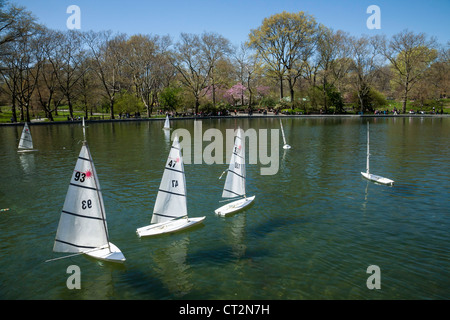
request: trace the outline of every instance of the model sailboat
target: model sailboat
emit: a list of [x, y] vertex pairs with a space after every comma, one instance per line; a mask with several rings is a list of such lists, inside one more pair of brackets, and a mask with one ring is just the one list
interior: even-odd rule
[[54, 244], [53, 251], [58, 252], [85, 254], [94, 258], [106, 261], [115, 262], [123, 262], [126, 260], [120, 249], [110, 242], [108, 232], [104, 204], [99, 182], [97, 175], [87, 142], [85, 139], [74, 169], [61, 214]]
[[166, 115], [166, 117], [163, 129], [166, 130], [170, 130], [170, 124], [169, 115]]
[[[232, 198], [233, 202], [227, 204], [215, 210], [216, 214], [223, 216], [236, 212], [243, 209], [252, 203], [256, 196], [246, 197], [246, 193], [245, 186], [246, 182], [245, 155], [244, 142], [242, 139], [241, 129], [238, 128], [228, 170], [227, 171], [227, 175], [223, 190], [222, 197], [225, 198]], [[239, 200], [234, 200], [237, 196]]]
[[280, 123], [282, 134], [284, 144], [283, 149], [290, 149], [291, 147], [291, 146], [287, 144], [284, 131], [281, 119], [280, 118]]
[[369, 135], [369, 123], [367, 123], [367, 149], [366, 168], [366, 172], [361, 172], [361, 175], [367, 179], [374, 182], [387, 185], [393, 185], [394, 181], [390, 179], [380, 176], [372, 174], [371, 175], [369, 168], [371, 167], [369, 166], [370, 160], [370, 151], [369, 142], [370, 144]]
[[31, 133], [30, 131], [27, 123], [25, 123], [21, 136], [18, 147], [18, 152], [26, 152], [37, 151], [37, 150], [33, 148], [33, 143]]
[[188, 218], [186, 192], [186, 186], [184, 168], [179, 141], [177, 136], [175, 136], [166, 164], [157, 196], [150, 225], [136, 229], [139, 237], [159, 235], [166, 233], [170, 233], [182, 230], [193, 226], [203, 221], [206, 217]]

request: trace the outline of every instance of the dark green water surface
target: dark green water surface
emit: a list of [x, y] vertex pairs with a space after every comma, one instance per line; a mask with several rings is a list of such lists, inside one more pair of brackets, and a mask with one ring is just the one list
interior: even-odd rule
[[[127, 259], [123, 266], [100, 262], [81, 256], [49, 262], [45, 260], [63, 256], [52, 251], [55, 234], [71, 175], [81, 146], [82, 132], [80, 124], [30, 126], [37, 152], [18, 155], [17, 147], [22, 127], [0, 127], [0, 208], [11, 209], [0, 213], [0, 299], [448, 299], [450, 295], [450, 203], [449, 199], [450, 175], [450, 118], [375, 118], [344, 117], [340, 118], [283, 118], [283, 124], [291, 150], [283, 151], [281, 136], [279, 143], [279, 169], [275, 175], [260, 175], [261, 163], [247, 165], [247, 193], [256, 196], [254, 205], [246, 211], [224, 218], [215, 215], [214, 210], [223, 204], [220, 200], [224, 181], [218, 179], [228, 164], [185, 164], [189, 216], [206, 216], [203, 226], [184, 232], [155, 238], [138, 238], [135, 229], [149, 224], [170, 144], [162, 129], [163, 121], [88, 123], [87, 138], [103, 192], [111, 241], [121, 249]], [[217, 127], [225, 135], [225, 129], [279, 129], [278, 118], [235, 119], [206, 119], [202, 121], [202, 132]], [[396, 180], [393, 187], [377, 185], [360, 176], [366, 165], [366, 121], [370, 122], [371, 172]], [[78, 265], [81, 271], [81, 289], [69, 290], [66, 285], [69, 265]], [[380, 267], [381, 289], [368, 289], [366, 282], [370, 275], [366, 270], [371, 264]], [[172, 126], [194, 132], [194, 120], [172, 121]]]

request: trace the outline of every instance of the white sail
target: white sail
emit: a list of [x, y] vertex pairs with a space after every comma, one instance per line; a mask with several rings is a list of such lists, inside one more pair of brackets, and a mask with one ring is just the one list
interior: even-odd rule
[[239, 196], [245, 196], [245, 179], [246, 174], [245, 165], [245, 144], [242, 138], [241, 129], [238, 128], [232, 153], [225, 183], [222, 195], [222, 197], [227, 198], [231, 198]]
[[30, 131], [27, 123], [25, 123], [21, 136], [18, 147], [20, 149], [33, 149], [33, 143], [31, 133]]
[[82, 147], [73, 173], [65, 200], [60, 219], [55, 240], [53, 251], [58, 252], [83, 252], [109, 245], [105, 212], [102, 195], [94, 165], [88, 146], [85, 142]]
[[155, 203], [151, 224], [159, 223], [182, 217], [187, 216], [186, 184], [185, 179], [184, 168], [179, 141], [177, 136], [175, 136], [166, 164]]
[[221, 216], [225, 216], [238, 211], [242, 210], [254, 202], [255, 196], [247, 197], [245, 188], [246, 180], [245, 155], [245, 142], [243, 137], [242, 130], [238, 128], [228, 170], [227, 171], [227, 176], [223, 190], [222, 197], [227, 198], [234, 198], [238, 197], [238, 199], [232, 199], [232, 202], [226, 204], [215, 210], [215, 213]]
[[168, 130], [170, 129], [170, 124], [169, 117], [167, 114], [166, 117], [163, 129]]

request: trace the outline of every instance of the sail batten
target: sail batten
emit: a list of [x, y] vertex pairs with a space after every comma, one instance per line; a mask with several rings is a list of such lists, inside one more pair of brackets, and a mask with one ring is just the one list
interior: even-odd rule
[[104, 219], [100, 217], [96, 217], [84, 215], [79, 214], [63, 210], [62, 209], [62, 213], [63, 213], [79, 217], [91, 219], [101, 220], [103, 221]]

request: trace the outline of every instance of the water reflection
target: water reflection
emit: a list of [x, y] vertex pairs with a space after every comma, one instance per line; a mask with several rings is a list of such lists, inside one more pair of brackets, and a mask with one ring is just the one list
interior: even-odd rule
[[181, 238], [173, 239], [167, 236], [167, 245], [159, 246], [151, 255], [152, 261], [156, 264], [151, 266], [156, 272], [164, 285], [176, 298], [181, 298], [190, 292], [193, 288], [192, 279], [192, 272], [187, 260], [187, 256], [189, 241], [189, 234], [182, 234]]
[[28, 175], [34, 173], [35, 171], [35, 161], [34, 154], [30, 153], [20, 153], [19, 156], [20, 163], [22, 167], [24, 174]]

